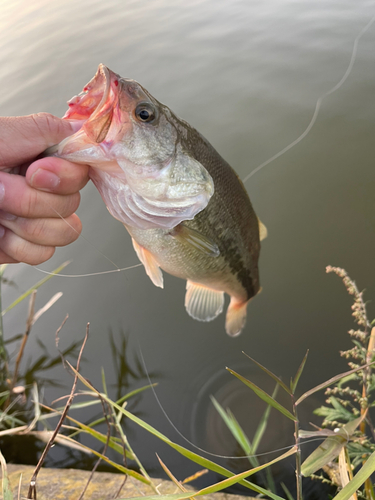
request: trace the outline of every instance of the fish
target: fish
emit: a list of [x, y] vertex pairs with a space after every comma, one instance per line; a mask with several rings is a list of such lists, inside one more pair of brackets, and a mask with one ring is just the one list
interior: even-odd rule
[[204, 137], [185, 121], [176, 116], [167, 106], [159, 102], [135, 80], [119, 76], [101, 63], [95, 75], [77, 96], [68, 101], [68, 109], [63, 118], [78, 122], [79, 130], [48, 150], [46, 154], [90, 166], [89, 174], [111, 215], [124, 224], [131, 237], [134, 249], [154, 285], [163, 288], [163, 271], [186, 280], [185, 308], [190, 316], [199, 321], [211, 321], [223, 311], [226, 292], [230, 297], [225, 326], [228, 335], [235, 336], [241, 332], [246, 322], [247, 305], [260, 290], [258, 265], [260, 242], [268, 232], [256, 215], [244, 186], [235, 172]]

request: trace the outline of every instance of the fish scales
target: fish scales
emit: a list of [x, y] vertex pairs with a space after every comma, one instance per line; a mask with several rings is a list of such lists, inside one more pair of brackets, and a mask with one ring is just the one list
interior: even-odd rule
[[[218, 245], [220, 252], [220, 257], [212, 257], [199, 252], [193, 247], [187, 247], [175, 240], [175, 247], [160, 266], [168, 272], [183, 278], [185, 273], [189, 275], [193, 281], [200, 281], [210, 279], [211, 286], [217, 280], [226, 279], [233, 290], [244, 300], [248, 300], [259, 292], [258, 260], [260, 248], [258, 231], [248, 231], [249, 227], [258, 228], [258, 221], [245, 190], [238, 188], [239, 179], [231, 167], [199, 132], [190, 127], [187, 133], [187, 137], [182, 139], [183, 146], [208, 170], [214, 181], [215, 191], [204, 211], [197, 214], [192, 221], [184, 221], [185, 225], [205, 235]], [[152, 233], [128, 227], [128, 231], [135, 237], [140, 244], [150, 250], [158, 244], [156, 240], [161, 237], [160, 245], [171, 239], [169, 232], [157, 230]], [[176, 264], [171, 266], [170, 259], [170, 254], [176, 257]], [[177, 127], [183, 127], [183, 122], [175, 117]], [[232, 272], [226, 278], [228, 265]], [[196, 259], [201, 262], [197, 267]], [[182, 271], [177, 275], [179, 267]], [[161, 247], [157, 254], [162, 253]]]
[[122, 78], [101, 64], [97, 73], [85, 88], [87, 93], [71, 99], [65, 118], [82, 120], [81, 130], [46, 153], [78, 162], [91, 164], [90, 175], [112, 215], [122, 222], [132, 237], [135, 250], [154, 284], [163, 288], [162, 270], [188, 281], [185, 304], [188, 313], [197, 320], [206, 321], [214, 319], [223, 309], [225, 291], [231, 296], [226, 319], [227, 334], [234, 336], [240, 333], [245, 323], [247, 303], [260, 291], [258, 265], [260, 246], [260, 231], [265, 235], [265, 228], [258, 220], [244, 186], [234, 171], [203, 136], [186, 122], [177, 117], [168, 107], [160, 103], [145, 89], [135, 81]]

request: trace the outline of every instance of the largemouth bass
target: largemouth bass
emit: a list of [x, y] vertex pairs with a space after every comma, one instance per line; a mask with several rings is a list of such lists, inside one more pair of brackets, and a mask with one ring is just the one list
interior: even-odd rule
[[210, 321], [223, 311], [225, 291], [231, 298], [226, 317], [226, 332], [232, 336], [238, 335], [244, 327], [248, 302], [259, 292], [258, 260], [260, 248], [260, 234], [265, 237], [266, 229], [258, 220], [242, 183], [229, 165], [200, 133], [158, 101], [136, 81], [121, 77], [101, 64], [96, 74], [79, 95], [72, 98], [64, 118], [81, 121], [82, 126], [80, 130], [49, 150], [47, 154], [90, 165], [90, 176], [100, 193], [110, 213], [123, 224], [131, 235], [134, 248], [148, 275], [156, 286], [163, 288], [162, 269], [170, 274], [187, 280], [185, 303], [187, 312], [197, 320]]

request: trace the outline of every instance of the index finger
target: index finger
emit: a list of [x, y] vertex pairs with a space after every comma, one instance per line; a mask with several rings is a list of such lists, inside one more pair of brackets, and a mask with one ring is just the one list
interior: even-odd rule
[[53, 157], [46, 157], [36, 161], [29, 166], [26, 173], [26, 182], [32, 187], [39, 190], [63, 195], [74, 194], [85, 186], [89, 179], [89, 167], [86, 165], [72, 163], [64, 159]]
[[69, 216], [76, 211], [79, 205], [80, 197], [79, 191], [66, 195], [62, 195], [55, 193], [44, 192], [30, 187], [23, 176], [0, 172], [0, 207], [2, 210], [18, 217], [31, 218], [48, 218], [65, 217]]

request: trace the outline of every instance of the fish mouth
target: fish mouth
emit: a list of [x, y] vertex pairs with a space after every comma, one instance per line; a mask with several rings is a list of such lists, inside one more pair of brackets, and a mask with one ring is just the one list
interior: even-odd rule
[[[83, 130], [90, 141], [94, 143], [102, 143], [107, 137], [113, 122], [114, 115], [118, 109], [118, 95], [119, 81], [121, 77], [102, 64], [100, 64], [94, 77], [88, 83], [80, 94], [72, 98], [68, 103], [69, 107], [63, 118], [68, 120], [81, 121]], [[111, 136], [115, 135], [111, 132]]]

